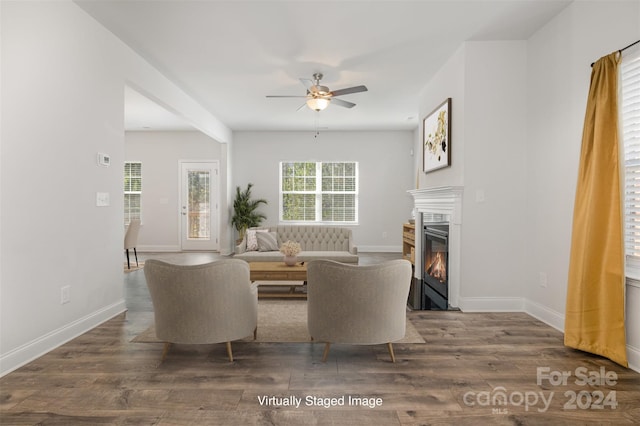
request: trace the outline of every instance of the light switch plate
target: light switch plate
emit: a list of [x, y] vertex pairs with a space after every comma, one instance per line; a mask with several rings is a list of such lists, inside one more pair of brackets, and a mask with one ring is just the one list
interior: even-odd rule
[[97, 192], [96, 195], [96, 206], [101, 207], [110, 205], [110, 200], [109, 193], [105, 192]]

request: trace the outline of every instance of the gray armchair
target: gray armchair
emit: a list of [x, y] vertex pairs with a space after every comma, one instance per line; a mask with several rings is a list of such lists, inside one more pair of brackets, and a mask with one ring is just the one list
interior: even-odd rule
[[402, 339], [405, 335], [406, 321], [406, 308], [412, 272], [410, 261], [397, 259], [373, 265], [350, 265], [328, 260], [310, 261], [307, 268], [308, 330], [314, 340], [326, 343], [322, 359], [324, 363], [328, 356], [331, 343], [346, 343], [360, 345], [369, 345], [386, 343], [392, 362], [396, 362], [392, 342]]
[[154, 308], [156, 334], [159, 339], [166, 342], [160, 363], [166, 356], [171, 344], [208, 344], [225, 342], [229, 361], [233, 361], [231, 342], [252, 335], [256, 336], [257, 318], [257, 286], [249, 281], [249, 265], [244, 261], [236, 259], [226, 259], [200, 265], [176, 265], [157, 260], [151, 259], [146, 261], [144, 271]]

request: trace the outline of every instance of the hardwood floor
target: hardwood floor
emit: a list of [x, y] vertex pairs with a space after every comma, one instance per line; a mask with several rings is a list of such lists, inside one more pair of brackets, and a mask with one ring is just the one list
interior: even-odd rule
[[[414, 311], [407, 315], [428, 343], [424, 344], [394, 344], [396, 363], [390, 363], [386, 345], [364, 346], [333, 345], [327, 363], [321, 363], [323, 343], [233, 343], [235, 362], [227, 362], [225, 345], [175, 345], [162, 365], [156, 369], [163, 345], [159, 343], [130, 343], [131, 339], [153, 323], [152, 310], [142, 270], [124, 274], [128, 312], [118, 316], [31, 363], [0, 379], [0, 424], [7, 425], [37, 424], [42, 425], [273, 425], [505, 425], [640, 424], [640, 375], [599, 357], [564, 347], [561, 333], [523, 313], [477, 313]], [[210, 255], [165, 254], [159, 257], [178, 263], [198, 263], [216, 258]], [[362, 255], [362, 264], [400, 256], [395, 254]], [[506, 405], [493, 398], [502, 391], [506, 398]], [[591, 384], [581, 384], [580, 377], [591, 374]], [[568, 372], [566, 384], [560, 383], [560, 372]], [[546, 369], [546, 376], [538, 380], [538, 368]], [[284, 403], [294, 403], [301, 399], [299, 408]]]

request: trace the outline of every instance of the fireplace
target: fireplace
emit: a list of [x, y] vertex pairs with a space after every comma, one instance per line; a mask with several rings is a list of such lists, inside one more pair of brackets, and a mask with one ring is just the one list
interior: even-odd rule
[[[420, 281], [420, 286], [426, 294], [421, 297], [424, 303], [428, 302], [428, 306], [423, 305], [421, 309], [450, 309], [454, 310], [459, 308], [460, 282], [460, 265], [462, 225], [462, 201], [464, 189], [462, 186], [441, 186], [407, 191], [414, 198], [415, 228], [415, 280]], [[424, 271], [430, 266], [424, 266], [425, 260], [425, 226], [431, 228], [440, 224], [448, 224], [446, 239], [447, 250], [446, 261], [446, 287], [434, 282], [435, 286], [425, 284]], [[437, 300], [442, 308], [432, 302]], [[437, 291], [438, 285], [441, 291]]]
[[432, 310], [448, 310], [448, 281], [449, 258], [448, 254], [449, 246], [449, 223], [426, 223], [424, 227], [422, 251], [423, 257], [423, 309]]

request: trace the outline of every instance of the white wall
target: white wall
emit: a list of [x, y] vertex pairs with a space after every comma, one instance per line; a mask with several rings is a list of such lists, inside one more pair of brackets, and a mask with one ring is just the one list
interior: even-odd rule
[[513, 298], [522, 297], [522, 271], [524, 267], [524, 251], [515, 249], [524, 242], [525, 173], [526, 109], [526, 43], [522, 41], [507, 41], [503, 42], [466, 42], [465, 71], [465, 119], [463, 221], [462, 233], [461, 308], [474, 302], [478, 310], [486, 307], [482, 305], [488, 297], [495, 308], [510, 307]]
[[[122, 279], [122, 185], [119, 167], [104, 168], [97, 165], [96, 153], [109, 153], [114, 164], [121, 164], [123, 157], [123, 81], [118, 76], [117, 65], [103, 59], [117, 55], [120, 46], [75, 7], [67, 4], [28, 4], [2, 3], [2, 9], [2, 180], [2, 234], [1, 321], [0, 332], [2, 371], [12, 368], [60, 340], [71, 337], [79, 331], [72, 323], [81, 320], [90, 326], [124, 310]], [[110, 207], [96, 207], [97, 191], [110, 193]], [[60, 305], [62, 286], [70, 286], [71, 303]], [[102, 49], [94, 49], [97, 42]]]
[[[182, 131], [178, 132], [145, 132], [138, 131], [125, 133], [125, 161], [141, 161], [143, 169], [142, 224], [138, 241], [138, 251], [180, 251], [179, 218], [179, 160], [218, 160], [220, 165], [220, 200], [226, 199], [226, 158], [223, 158], [222, 144], [199, 132]], [[223, 221], [221, 217], [221, 229], [229, 226], [227, 218]]]
[[317, 139], [310, 132], [234, 132], [233, 154], [234, 162], [233, 182], [244, 190], [249, 182], [253, 183], [252, 193], [255, 198], [266, 198], [269, 204], [260, 208], [267, 216], [266, 224], [278, 224], [279, 170], [279, 161], [358, 161], [360, 177], [359, 200], [359, 224], [351, 228], [360, 251], [401, 251], [402, 224], [409, 219], [412, 208], [412, 201], [406, 191], [415, 187], [415, 175], [412, 167], [414, 160], [410, 155], [413, 142], [413, 132], [407, 131], [391, 132], [321, 132]]
[[[230, 139], [231, 132], [158, 72], [72, 2], [0, 2], [2, 24], [1, 55], [1, 105], [2, 114], [0, 176], [1, 219], [0, 302], [0, 374], [5, 374], [124, 310], [122, 282], [123, 252], [123, 225], [122, 165], [124, 160], [124, 88], [126, 83], [153, 94], [174, 111], [214, 135]], [[96, 207], [96, 192], [109, 192], [109, 207]], [[110, 154], [111, 167], [97, 166], [97, 152]], [[70, 286], [70, 303], [60, 304], [62, 286]]]
[[[527, 255], [524, 296], [527, 300], [527, 310], [558, 328], [563, 330], [574, 201], [583, 125], [591, 71], [590, 64], [599, 58], [640, 39], [640, 3], [636, 1], [616, 2], [574, 2], [528, 41], [527, 110], [528, 117], [527, 160], [527, 190], [528, 202], [526, 212], [528, 228], [525, 247]], [[636, 349], [630, 353], [636, 369], [640, 368], [640, 324], [627, 320], [628, 344]], [[629, 289], [627, 293], [628, 319], [633, 318], [640, 309], [640, 292]], [[539, 272], [547, 273], [547, 288], [539, 286]]]
[[[420, 188], [426, 188], [444, 186], [464, 186], [465, 154], [464, 144], [465, 140], [465, 118], [466, 114], [465, 107], [465, 45], [462, 45], [436, 74], [425, 86], [420, 94], [418, 139], [415, 143], [416, 160], [415, 164]], [[422, 120], [448, 98], [452, 98], [451, 125], [451, 166], [443, 169], [428, 173], [423, 173], [423, 149], [422, 142], [424, 137]]]
[[[515, 249], [524, 239], [523, 223], [525, 171], [525, 98], [526, 46], [524, 41], [505, 42], [467, 42], [458, 50], [421, 92], [420, 114], [422, 118], [448, 97], [452, 97], [452, 167], [425, 174], [419, 171], [420, 188], [464, 185], [461, 235], [460, 308], [468, 310], [492, 310], [511, 309], [521, 306], [521, 272], [524, 265], [524, 251]], [[415, 148], [420, 149], [421, 138]]]
[[[453, 97], [452, 167], [420, 176], [420, 188], [464, 184], [460, 305], [463, 310], [524, 310], [559, 329], [563, 330], [573, 209], [583, 122], [592, 62], [640, 38], [640, 3], [636, 1], [614, 2], [573, 2], [526, 42], [467, 42], [425, 87], [421, 94], [420, 111], [422, 118], [447, 97]], [[640, 309], [640, 292], [637, 287], [627, 286], [627, 334], [630, 363], [636, 370], [640, 368], [640, 324], [637, 320]], [[546, 277], [546, 287], [541, 286], [541, 274]], [[479, 194], [484, 194], [484, 202], [476, 201]], [[417, 150], [421, 141], [414, 136]], [[420, 171], [421, 162], [414, 164]]]

